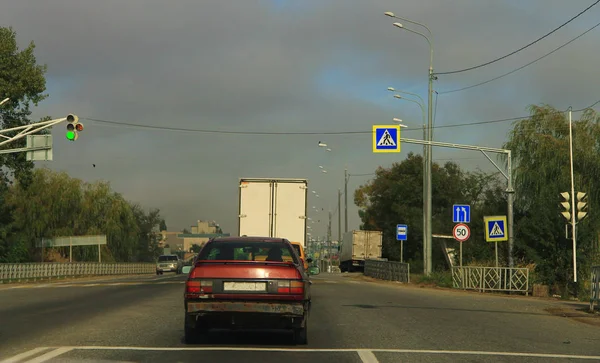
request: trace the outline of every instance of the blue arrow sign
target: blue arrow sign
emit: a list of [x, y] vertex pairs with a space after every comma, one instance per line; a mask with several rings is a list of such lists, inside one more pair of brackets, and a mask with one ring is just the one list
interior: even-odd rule
[[458, 205], [453, 205], [453, 223], [470, 223], [470, 205], [460, 205], [456, 204]]
[[407, 236], [408, 228], [406, 224], [398, 224], [397, 227], [397, 240], [400, 241], [405, 241], [407, 240]]

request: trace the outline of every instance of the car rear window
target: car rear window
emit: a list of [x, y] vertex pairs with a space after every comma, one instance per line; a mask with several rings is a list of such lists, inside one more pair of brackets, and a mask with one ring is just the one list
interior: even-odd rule
[[251, 261], [271, 261], [300, 263], [299, 262], [289, 245], [285, 243], [279, 242], [245, 241], [214, 241], [207, 243], [198, 256], [198, 261], [216, 261], [220, 260]]
[[159, 262], [170, 261], [177, 261], [177, 256], [159, 256], [158, 260]]

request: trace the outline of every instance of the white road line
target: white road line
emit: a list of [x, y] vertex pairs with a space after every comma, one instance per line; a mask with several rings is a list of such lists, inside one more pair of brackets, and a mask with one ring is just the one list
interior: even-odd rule
[[26, 363], [41, 363], [49, 360], [73, 350], [73, 348], [71, 347], [61, 347], [44, 354], [33, 359], [25, 362]]
[[359, 356], [359, 357], [363, 363], [379, 363], [379, 362], [373, 352], [369, 350], [361, 350], [357, 352]]
[[600, 356], [578, 355], [543, 353], [488, 351], [465, 351], [443, 350], [426, 350], [404, 349], [325, 349], [293, 348], [253, 348], [231, 347], [153, 347], [131, 346], [77, 346], [73, 347], [67, 347], [68, 350], [109, 350], [152, 351], [254, 351], [277, 352], [351, 352], [370, 351], [374, 353], [382, 352], [389, 353], [419, 354], [474, 355], [501, 356], [527, 357], [546, 358], [554, 358], [596, 360], [600, 360]]
[[22, 360], [46, 350], [50, 348], [46, 347], [39, 347], [34, 349], [15, 355], [0, 362], [1, 363], [14, 363], [19, 362]]

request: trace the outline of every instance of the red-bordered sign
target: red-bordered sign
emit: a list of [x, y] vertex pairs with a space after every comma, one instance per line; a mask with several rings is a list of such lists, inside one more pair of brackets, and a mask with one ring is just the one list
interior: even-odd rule
[[453, 236], [456, 240], [460, 242], [464, 242], [468, 240], [470, 236], [470, 228], [465, 224], [461, 223], [454, 225], [453, 232]]

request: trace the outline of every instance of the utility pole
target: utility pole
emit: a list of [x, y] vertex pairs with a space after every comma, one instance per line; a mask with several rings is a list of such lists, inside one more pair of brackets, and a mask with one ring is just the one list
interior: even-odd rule
[[348, 232], [348, 181], [349, 177], [347, 169], [345, 169], [344, 176], [344, 184], [345, 208], [345, 212], [344, 210], [345, 218], [345, 223], [344, 232]]
[[341, 197], [342, 193], [340, 189], [338, 189], [338, 246], [342, 238], [341, 225]]
[[329, 218], [327, 235], [327, 254], [328, 268], [328, 272], [332, 271], [331, 270], [331, 250], [332, 222], [332, 214], [331, 210], [329, 210], [328, 215]]

